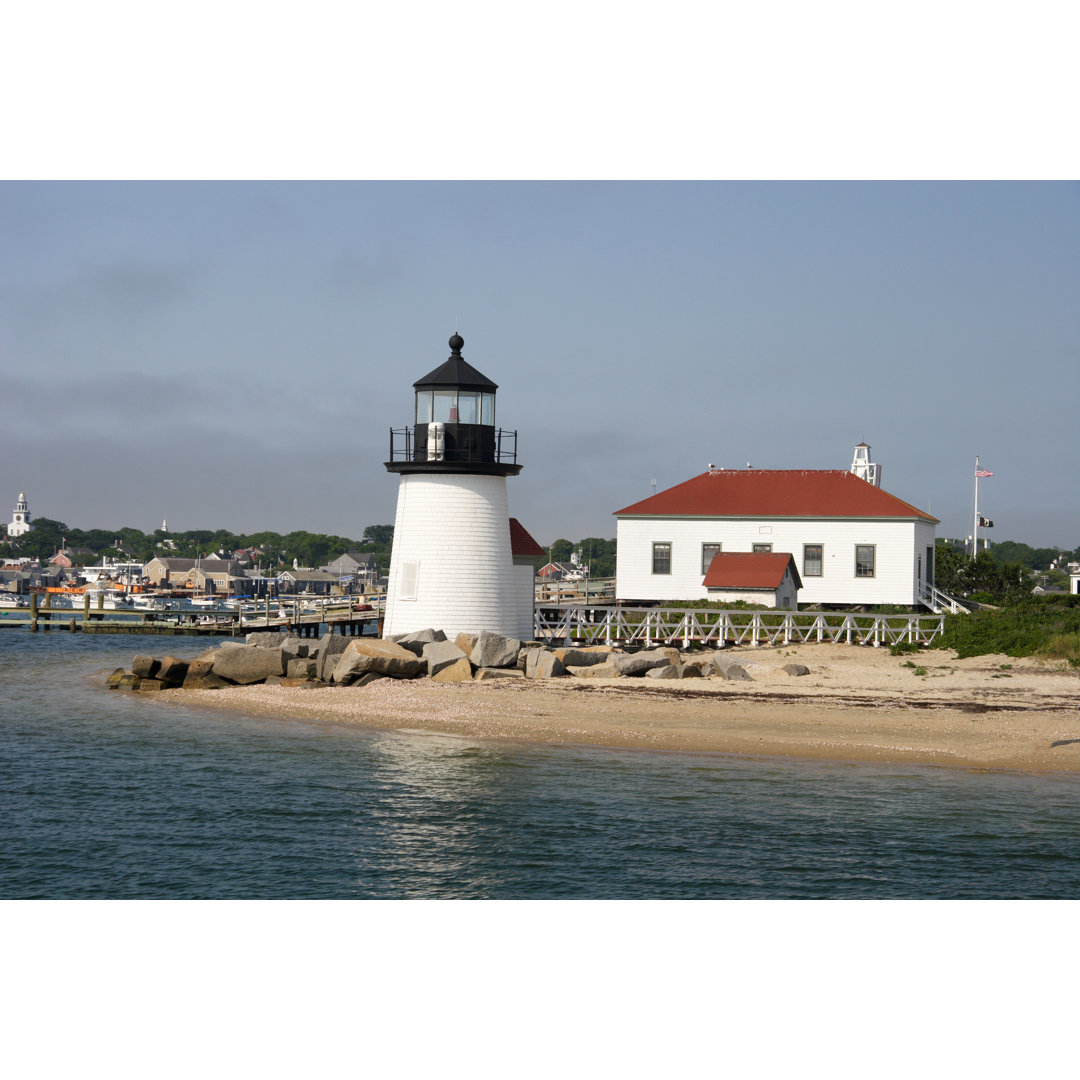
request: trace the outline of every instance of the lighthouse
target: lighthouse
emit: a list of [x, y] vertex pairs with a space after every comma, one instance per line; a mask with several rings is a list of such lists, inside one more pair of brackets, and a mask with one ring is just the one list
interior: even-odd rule
[[444, 630], [452, 640], [457, 633], [489, 631], [524, 640], [533, 636], [531, 575], [526, 586], [514, 565], [506, 479], [521, 472], [517, 459], [517, 432], [496, 428], [496, 384], [462, 358], [463, 338], [456, 333], [449, 340], [451, 354], [445, 363], [415, 382], [414, 425], [391, 431], [389, 471], [400, 476], [383, 632], [388, 636], [430, 628]]

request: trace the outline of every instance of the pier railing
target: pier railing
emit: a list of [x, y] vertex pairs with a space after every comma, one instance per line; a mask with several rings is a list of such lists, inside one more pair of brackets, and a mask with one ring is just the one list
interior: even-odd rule
[[849, 612], [795, 612], [669, 608], [591, 607], [574, 605], [561, 607], [537, 606], [534, 629], [537, 640], [553, 643], [598, 644], [647, 647], [660, 645], [725, 647], [730, 645], [771, 646], [804, 643], [841, 643], [880, 647], [901, 643], [929, 645], [944, 631], [944, 614], [874, 615]]

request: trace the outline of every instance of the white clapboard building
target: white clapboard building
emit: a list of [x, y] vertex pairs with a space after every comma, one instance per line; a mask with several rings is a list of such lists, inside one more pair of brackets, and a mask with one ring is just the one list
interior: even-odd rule
[[[925, 582], [932, 582], [937, 519], [879, 488], [880, 468], [869, 461], [869, 446], [860, 443], [849, 470], [713, 469], [615, 512], [617, 523], [617, 599], [627, 601], [703, 600], [720, 598], [704, 582], [714, 556], [721, 551], [791, 554], [801, 582], [797, 601], [803, 605], [857, 606], [890, 604], [918, 606]], [[735, 589], [739, 583], [727, 579], [726, 588]]]

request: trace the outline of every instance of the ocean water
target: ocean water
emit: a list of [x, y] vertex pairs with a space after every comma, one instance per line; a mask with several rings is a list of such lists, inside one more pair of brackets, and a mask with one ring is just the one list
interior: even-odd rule
[[309, 898], [662, 899], [1075, 898], [1080, 895], [1080, 776], [1003, 774], [518, 744], [420, 734], [372, 732], [355, 726], [203, 711], [104, 689], [104, 676], [139, 653], [196, 655], [206, 642], [173, 639], [0, 631], [0, 898]]

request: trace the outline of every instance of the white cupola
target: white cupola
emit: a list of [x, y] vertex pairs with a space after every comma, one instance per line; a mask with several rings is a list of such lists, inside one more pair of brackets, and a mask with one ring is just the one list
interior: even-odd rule
[[880, 486], [881, 476], [881, 469], [879, 465], [871, 462], [870, 457], [871, 447], [863, 441], [855, 446], [853, 460], [849, 471], [874, 486]]

